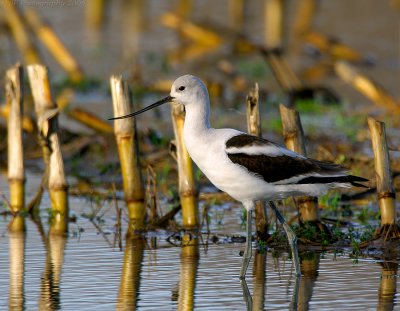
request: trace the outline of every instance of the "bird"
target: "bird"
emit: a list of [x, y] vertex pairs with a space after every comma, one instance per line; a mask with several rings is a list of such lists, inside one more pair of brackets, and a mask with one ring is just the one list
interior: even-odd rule
[[348, 170], [339, 165], [327, 162], [322, 162], [296, 153], [266, 139], [260, 138], [231, 128], [217, 129], [213, 128], [210, 123], [210, 100], [207, 88], [204, 82], [196, 76], [188, 74], [175, 79], [168, 96], [142, 109], [130, 114], [109, 119], [114, 120], [133, 117], [163, 104], [170, 102], [181, 104], [185, 107], [185, 117], [183, 133], [186, 148], [191, 158], [212, 184], [241, 203], [246, 210], [246, 227], [247, 239], [239, 277], [244, 280], [252, 254], [252, 211], [257, 200], [269, 201], [271, 206], [286, 232], [291, 249], [296, 274], [300, 276], [300, 268], [297, 249], [297, 237], [273, 203], [274, 200], [295, 196], [302, 196], [306, 195], [317, 196], [325, 193], [331, 188], [359, 186], [366, 187], [361, 183], [369, 181], [362, 177], [351, 175]]

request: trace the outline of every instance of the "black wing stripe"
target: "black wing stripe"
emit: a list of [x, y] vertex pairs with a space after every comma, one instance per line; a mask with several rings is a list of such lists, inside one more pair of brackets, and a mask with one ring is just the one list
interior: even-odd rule
[[275, 182], [291, 178], [300, 175], [309, 174], [313, 172], [317, 172], [321, 170], [319, 166], [312, 161], [283, 155], [283, 156], [270, 157], [265, 155], [250, 155], [242, 153], [232, 154], [227, 154], [232, 162], [245, 167], [248, 171], [260, 176], [267, 182]]
[[233, 137], [228, 140], [227, 139], [226, 146], [228, 148], [234, 147], [238, 148], [257, 145], [259, 146], [266, 145], [272, 145], [272, 143], [267, 140], [254, 136], [246, 134], [241, 134], [239, 135], [233, 136]]
[[297, 184], [313, 184], [320, 183], [318, 184], [337, 183], [348, 183], [354, 186], [362, 187], [366, 187], [367, 186], [357, 183], [360, 182], [364, 182], [368, 181], [368, 180], [364, 178], [351, 175], [345, 175], [347, 176], [327, 177], [312, 176], [304, 178], [298, 181]]

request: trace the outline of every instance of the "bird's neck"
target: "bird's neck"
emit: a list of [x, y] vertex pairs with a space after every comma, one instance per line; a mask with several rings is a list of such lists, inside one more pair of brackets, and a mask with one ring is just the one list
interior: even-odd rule
[[209, 102], [207, 100], [207, 103], [203, 105], [188, 105], [186, 108], [186, 113], [185, 117], [184, 130], [185, 136], [200, 136], [204, 134], [211, 127], [209, 118], [210, 110]]

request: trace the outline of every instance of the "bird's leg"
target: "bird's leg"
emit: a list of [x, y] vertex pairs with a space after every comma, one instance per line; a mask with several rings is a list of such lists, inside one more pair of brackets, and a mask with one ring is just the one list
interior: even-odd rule
[[246, 226], [247, 235], [245, 251], [244, 252], [242, 264], [240, 274], [240, 279], [244, 279], [252, 254], [252, 213], [251, 209], [247, 209], [247, 213]]
[[297, 276], [301, 275], [300, 264], [298, 253], [297, 241], [297, 237], [293, 230], [292, 229], [287, 223], [284, 218], [275, 205], [271, 200], [269, 203], [271, 207], [274, 211], [278, 220], [282, 224], [287, 236], [289, 244], [291, 249], [293, 262], [295, 267], [295, 272]]

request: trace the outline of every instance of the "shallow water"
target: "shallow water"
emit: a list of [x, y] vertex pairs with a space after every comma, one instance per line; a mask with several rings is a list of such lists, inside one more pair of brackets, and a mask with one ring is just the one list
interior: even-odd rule
[[[115, 220], [113, 206], [105, 202], [101, 209], [106, 213], [97, 224], [101, 227], [102, 235], [89, 219], [80, 215], [91, 212], [91, 202], [81, 198], [71, 198], [70, 204], [73, 214], [77, 214], [77, 222], [70, 224], [69, 238], [50, 237], [46, 248], [35, 224], [28, 219], [26, 235], [7, 233], [7, 219], [1, 218], [0, 225], [0, 291], [0, 310], [115, 310], [189, 310], [193, 307], [198, 310], [245, 310], [246, 306], [240, 281], [238, 277], [241, 261], [239, 253], [244, 247], [244, 243], [226, 243], [224, 238], [214, 245], [204, 233], [197, 246], [174, 246], [172, 242], [181, 243], [175, 238], [166, 239], [173, 233], [165, 231], [149, 232], [144, 240], [140, 238], [122, 241], [122, 251], [115, 242]], [[302, 277], [297, 284], [288, 255], [270, 250], [265, 254], [254, 255], [248, 271], [247, 280], [253, 303], [253, 310], [283, 310], [287, 309], [306, 310], [394, 310], [398, 302], [397, 288], [399, 281], [396, 262], [383, 264], [373, 259], [352, 259], [345, 253], [336, 256], [332, 253], [316, 254], [308, 253], [302, 257]], [[223, 213], [222, 221], [211, 223], [211, 234], [235, 233], [245, 236], [243, 228], [240, 224], [240, 209], [225, 205], [221, 207], [212, 207], [211, 212]], [[42, 206], [46, 206], [49, 200], [45, 194]], [[45, 229], [46, 211], [42, 211]], [[253, 267], [255, 258], [258, 268]]]

